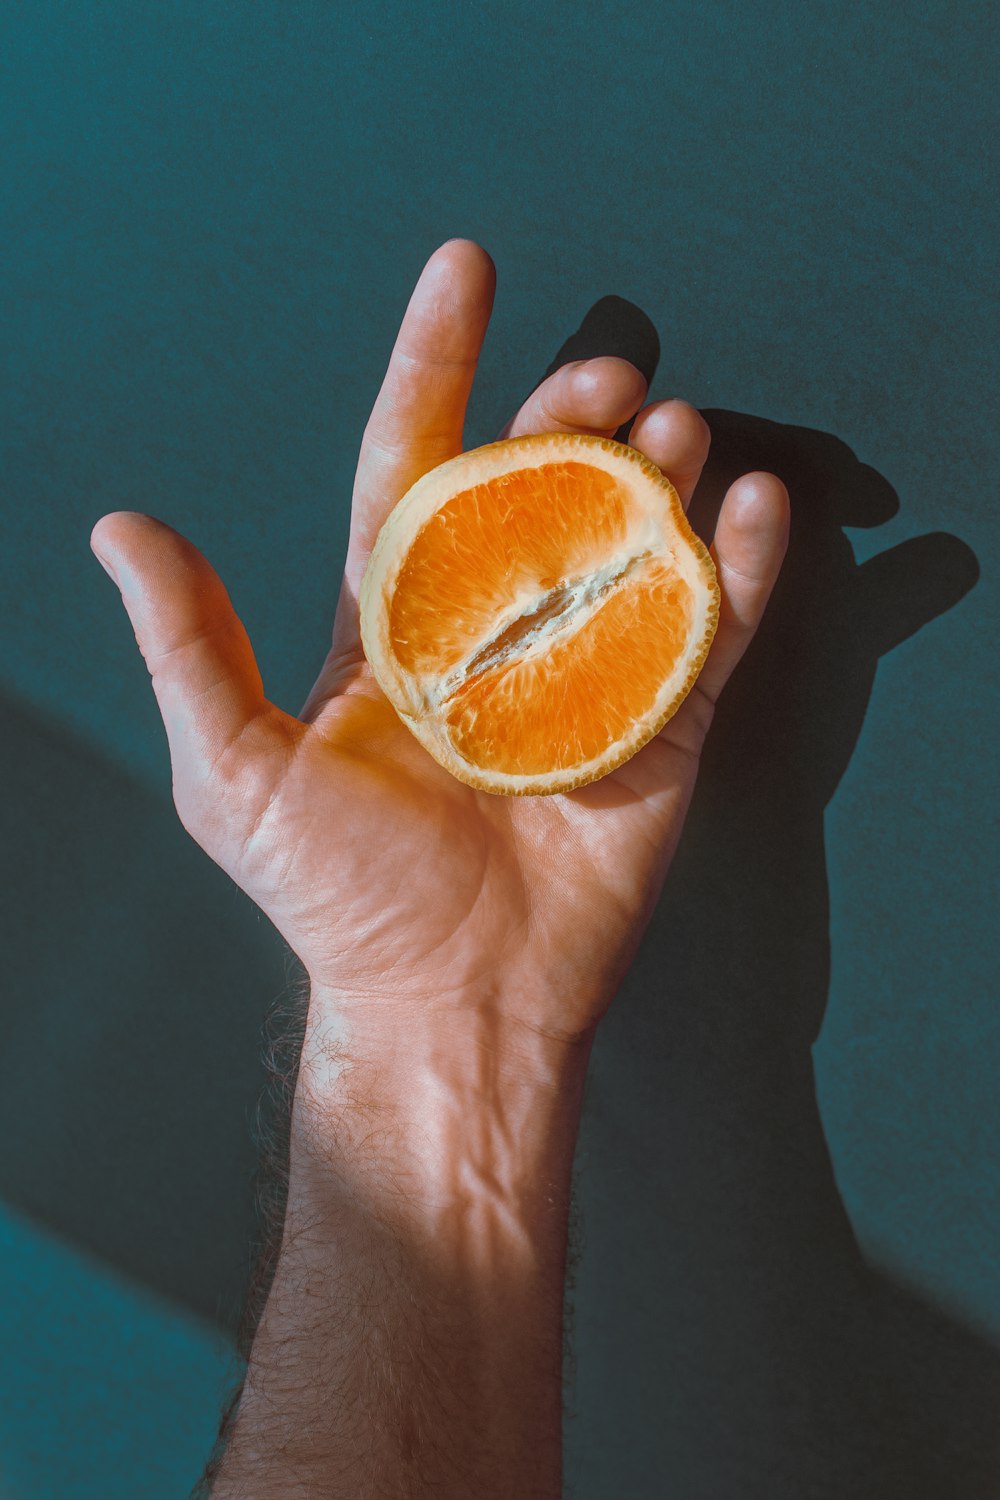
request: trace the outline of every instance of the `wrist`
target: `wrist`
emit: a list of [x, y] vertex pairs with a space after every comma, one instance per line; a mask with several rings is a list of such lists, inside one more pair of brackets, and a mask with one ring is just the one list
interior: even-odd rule
[[593, 1032], [571, 1040], [554, 1038], [510, 1019], [499, 998], [491, 995], [460, 1003], [399, 1004], [370, 1001], [363, 1006], [331, 990], [312, 990], [292, 1120], [290, 1215], [322, 1213], [326, 1205], [337, 1211], [345, 1196], [409, 1243], [453, 1258], [479, 1277], [489, 1271], [550, 1264], [549, 1241], [564, 1249], [565, 1221], [574, 1151]]
[[[283, 1493], [290, 1474], [331, 1496], [359, 1494], [359, 1475], [378, 1477], [379, 1492], [507, 1500], [514, 1496], [556, 1497], [560, 1492], [563, 1287], [571, 1171], [590, 1041], [555, 1045], [543, 1036], [514, 1038], [482, 1008], [454, 1013], [445, 1028], [430, 1010], [373, 1022], [371, 1009], [355, 1024], [345, 998], [313, 991], [292, 1119], [289, 1196], [282, 1247], [254, 1346], [219, 1498], [238, 1493], [246, 1475], [271, 1493]], [[347, 1457], [351, 1462], [339, 1486], [330, 1479]]]

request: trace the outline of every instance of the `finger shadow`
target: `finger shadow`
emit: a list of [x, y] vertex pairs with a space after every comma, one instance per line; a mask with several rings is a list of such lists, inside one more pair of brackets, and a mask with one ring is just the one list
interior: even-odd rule
[[[564, 343], [541, 377], [540, 385], [566, 363], [602, 356], [614, 356], [627, 360], [639, 369], [650, 387], [660, 359], [660, 341], [655, 325], [639, 307], [623, 298], [609, 295], [598, 300], [586, 314], [580, 326]], [[631, 417], [615, 435], [618, 440], [625, 441], [631, 422]]]
[[[959, 602], [978, 579], [977, 558], [959, 538], [942, 533], [910, 539], [859, 565], [844, 527], [879, 527], [898, 513], [899, 499], [891, 484], [836, 436], [727, 410], [706, 410], [712, 454], [689, 511], [694, 528], [709, 541], [725, 490], [744, 471], [771, 470], [789, 487], [793, 517], [788, 555], [764, 622], [719, 704], [683, 839], [644, 942], [595, 1043], [580, 1145], [577, 1189], [586, 1254], [575, 1267], [575, 1320], [581, 1345], [568, 1426], [568, 1470], [577, 1500], [617, 1493], [870, 1500], [987, 1500], [1000, 1477], [1000, 1453], [989, 1414], [1000, 1402], [1000, 1355], [986, 1339], [864, 1260], [843, 1207], [820, 1120], [811, 1051], [822, 1024], [831, 977], [824, 811], [851, 759], [870, 700], [879, 658]], [[632, 309], [611, 351], [588, 318], [552, 363], [613, 352], [629, 358], [627, 330], [643, 323]], [[636, 352], [647, 356], [652, 344], [644, 331]]]

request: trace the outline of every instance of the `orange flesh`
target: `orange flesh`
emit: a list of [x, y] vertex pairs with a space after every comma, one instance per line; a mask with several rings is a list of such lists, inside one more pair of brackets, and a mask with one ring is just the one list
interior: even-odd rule
[[[613, 476], [583, 464], [563, 461], [512, 473], [457, 494], [418, 532], [400, 572], [390, 608], [390, 639], [400, 665], [410, 673], [443, 676], [495, 635], [502, 620], [526, 590], [541, 602], [564, 581], [582, 579], [606, 566], [627, 542], [630, 498]], [[685, 646], [694, 609], [693, 590], [661, 555], [639, 559], [575, 620], [569, 614], [545, 650], [526, 659], [484, 660], [456, 688], [441, 710], [456, 750], [480, 768], [513, 775], [543, 773], [588, 762], [625, 736], [633, 725], [653, 709], [658, 694]]]
[[454, 694], [447, 718], [455, 748], [480, 768], [512, 774], [540, 773], [585, 763], [625, 736], [637, 718], [647, 714], [684, 646], [693, 603], [691, 586], [657, 560], [651, 560], [616, 592], [571, 636], [560, 639], [547, 655], [484, 673]]
[[511, 608], [525, 589], [541, 594], [567, 578], [583, 576], [602, 566], [626, 541], [630, 508], [628, 495], [613, 476], [578, 462], [563, 462], [514, 472], [457, 494], [431, 518], [414, 539], [398, 577], [389, 617], [390, 639], [402, 668], [413, 673], [444, 673], [494, 632], [500, 616]]

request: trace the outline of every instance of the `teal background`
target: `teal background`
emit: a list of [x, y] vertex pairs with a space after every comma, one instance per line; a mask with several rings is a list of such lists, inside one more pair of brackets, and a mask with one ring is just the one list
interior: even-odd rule
[[793, 547], [772, 620], [721, 711], [687, 837], [639, 957], [597, 1042], [581, 1139], [567, 1424], [567, 1492], [577, 1497], [986, 1497], [1000, 1481], [1000, 1121], [995, 919], [996, 376], [994, 78], [987, 5], [771, 3], [415, 5], [8, 0], [0, 17], [1, 509], [5, 974], [0, 1051], [0, 1196], [1, 1484], [10, 1497], [176, 1495], [194, 1483], [212, 1440], [249, 1261], [261, 1018], [288, 982], [284, 955], [268, 926], [186, 838], [172, 811], [165, 741], [127, 619], [87, 544], [96, 517], [116, 507], [147, 509], [192, 537], [222, 573], [253, 639], [270, 697], [295, 711], [321, 664], [343, 563], [356, 450], [410, 290], [429, 252], [453, 234], [477, 238], [497, 262], [498, 298], [466, 429], [469, 444], [490, 440], [560, 351], [649, 353], [660, 342], [654, 395], [682, 394], [707, 410], [717, 451], [694, 513], [708, 527], [721, 483], [745, 463], [775, 468], [793, 494]]

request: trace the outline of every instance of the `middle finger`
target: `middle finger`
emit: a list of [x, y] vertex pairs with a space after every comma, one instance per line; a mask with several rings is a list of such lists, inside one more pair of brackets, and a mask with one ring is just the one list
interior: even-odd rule
[[635, 414], [646, 394], [647, 384], [641, 372], [628, 361], [614, 356], [603, 356], [564, 364], [539, 385], [498, 435], [497, 440], [547, 432], [578, 432], [611, 437], [619, 426]]

